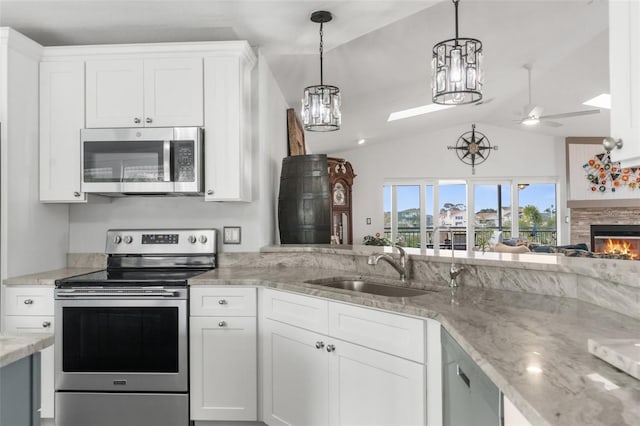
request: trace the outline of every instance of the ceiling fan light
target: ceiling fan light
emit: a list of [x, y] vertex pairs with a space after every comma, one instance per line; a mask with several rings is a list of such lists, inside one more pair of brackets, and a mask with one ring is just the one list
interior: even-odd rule
[[522, 124], [532, 126], [530, 125], [535, 125], [539, 123], [540, 121], [538, 117], [534, 116], [530, 116], [522, 120], [521, 123]]

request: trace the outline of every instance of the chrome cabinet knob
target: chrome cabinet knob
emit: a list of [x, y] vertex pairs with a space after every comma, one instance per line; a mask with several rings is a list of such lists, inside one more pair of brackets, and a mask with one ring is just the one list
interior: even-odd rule
[[45, 328], [49, 328], [51, 326], [51, 322], [49, 321], [45, 321], [42, 323], [42, 327]]
[[213, 195], [214, 191], [212, 189], [208, 189], [210, 190], [207, 190], [207, 195]]
[[315, 344], [315, 346], [317, 349], [321, 349], [325, 346], [324, 343], [325, 342], [319, 341], [318, 340]]
[[147, 117], [145, 121], [148, 125], [149, 124], [153, 122], [152, 118], [148, 117]]
[[116, 244], [120, 244], [122, 240], [122, 237], [120, 235], [116, 235], [115, 237], [114, 235], [113, 242]]
[[223, 327], [227, 326], [227, 323], [225, 321], [221, 321], [218, 323], [219, 327]]
[[197, 241], [197, 240], [196, 236], [192, 235], [191, 234], [188, 238], [188, 241], [193, 244]]
[[203, 234], [200, 238], [200, 242], [203, 244], [205, 244], [208, 240], [206, 236], [204, 235]]
[[223, 305], [227, 304], [227, 301], [225, 299], [221, 299], [217, 302], [221, 305]]
[[26, 305], [30, 305], [34, 303], [34, 300], [32, 299], [26, 299], [22, 302]]
[[79, 192], [75, 192], [73, 193], [74, 197], [75, 197], [77, 198], [81, 196], [81, 193]]
[[331, 344], [329, 345], [327, 345], [326, 350], [328, 352], [334, 352], [335, 350], [335, 346]]
[[124, 237], [124, 242], [127, 244], [131, 244], [133, 240], [133, 238], [129, 235], [128, 235]]
[[136, 117], [135, 117], [133, 121], [134, 121], [135, 124], [139, 124], [141, 122], [140, 118]]

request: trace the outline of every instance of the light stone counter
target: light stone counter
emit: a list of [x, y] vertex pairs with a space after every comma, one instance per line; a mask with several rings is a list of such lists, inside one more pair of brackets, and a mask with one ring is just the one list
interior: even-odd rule
[[[530, 421], [534, 425], [555, 425], [570, 426], [599, 425], [616, 426], [640, 424], [640, 382], [588, 353], [587, 342], [588, 338], [640, 338], [640, 321], [576, 299], [466, 286], [461, 287], [453, 304], [447, 287], [441, 282], [412, 281], [411, 286], [436, 290], [425, 295], [411, 298], [391, 298], [328, 288], [303, 282], [310, 279], [356, 275], [344, 271], [347, 265], [319, 268], [327, 260], [315, 255], [303, 261], [299, 258], [289, 256], [276, 263], [252, 268], [244, 264], [219, 268], [189, 280], [190, 285], [238, 285], [261, 286], [351, 303], [416, 316], [435, 319], [454, 337], [487, 375]], [[257, 265], [264, 263], [253, 259], [251, 263]], [[602, 381], [612, 383], [605, 386]]]
[[73, 276], [94, 272], [103, 269], [95, 267], [90, 268], [82, 267], [69, 267], [55, 270], [9, 278], [4, 279], [2, 284], [9, 285], [36, 285], [53, 286], [56, 280]]
[[23, 335], [0, 335], [0, 367], [3, 367], [14, 362], [31, 355], [53, 344], [54, 342], [54, 334], [25, 334]]
[[[544, 254], [521, 255], [456, 251], [456, 263], [464, 265], [466, 270], [459, 278], [461, 287], [453, 304], [447, 286], [451, 251], [410, 251], [410, 286], [435, 290], [426, 295], [412, 298], [392, 298], [356, 293], [303, 283], [307, 280], [339, 276], [374, 275], [397, 279], [397, 273], [387, 264], [367, 265], [367, 256], [372, 253], [391, 252], [390, 248], [363, 246], [269, 246], [258, 253], [220, 253], [219, 268], [189, 280], [190, 285], [240, 285], [269, 287], [437, 320], [461, 345], [487, 375], [534, 425], [598, 425], [607, 426], [640, 425], [640, 382], [588, 353], [587, 339], [640, 339], [640, 262], [597, 259], [576, 259]], [[103, 269], [101, 256], [89, 256], [97, 261], [89, 266], [80, 254], [80, 262], [69, 261], [69, 266], [83, 266], [6, 279], [4, 284], [23, 285], [53, 285], [56, 279]]]

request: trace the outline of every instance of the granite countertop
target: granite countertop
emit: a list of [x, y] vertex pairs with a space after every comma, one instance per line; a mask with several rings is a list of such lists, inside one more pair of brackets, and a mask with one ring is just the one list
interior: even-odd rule
[[262, 286], [392, 311], [403, 314], [435, 319], [451, 334], [487, 375], [528, 419], [534, 425], [601, 425], [640, 425], [640, 382], [590, 354], [587, 345], [588, 338], [640, 338], [640, 321], [579, 300], [509, 291], [462, 287], [452, 302], [448, 288], [441, 284], [432, 286], [433, 291], [425, 295], [411, 298], [394, 298], [356, 293], [304, 283], [308, 279], [355, 275], [328, 269], [281, 267], [253, 268], [244, 266], [221, 268], [188, 280], [190, 285], [235, 285]]
[[21, 335], [0, 335], [0, 368], [31, 355], [53, 344], [54, 342], [54, 334], [25, 334]]
[[9, 285], [37, 285], [54, 286], [56, 280], [97, 271], [105, 268], [95, 267], [68, 267], [65, 268], [26, 275], [4, 279], [2, 284]]

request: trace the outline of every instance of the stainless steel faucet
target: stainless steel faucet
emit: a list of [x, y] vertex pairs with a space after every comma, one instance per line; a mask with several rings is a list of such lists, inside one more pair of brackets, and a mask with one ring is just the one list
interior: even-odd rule
[[458, 275], [464, 270], [463, 266], [455, 266], [454, 248], [454, 244], [453, 231], [451, 231], [451, 249], [452, 255], [451, 260], [451, 264], [449, 272], [450, 278], [450, 282], [449, 286], [451, 290], [451, 294], [452, 300], [455, 295], [456, 289], [458, 287], [457, 280]]
[[406, 251], [401, 247], [397, 245], [393, 247], [397, 248], [400, 254], [400, 260], [397, 264], [395, 260], [391, 255], [385, 253], [377, 255], [372, 255], [368, 257], [368, 265], [376, 265], [380, 260], [384, 260], [393, 266], [396, 271], [400, 274], [400, 278], [402, 282], [405, 282], [407, 277], [407, 270], [406, 266], [407, 262], [407, 256]]

